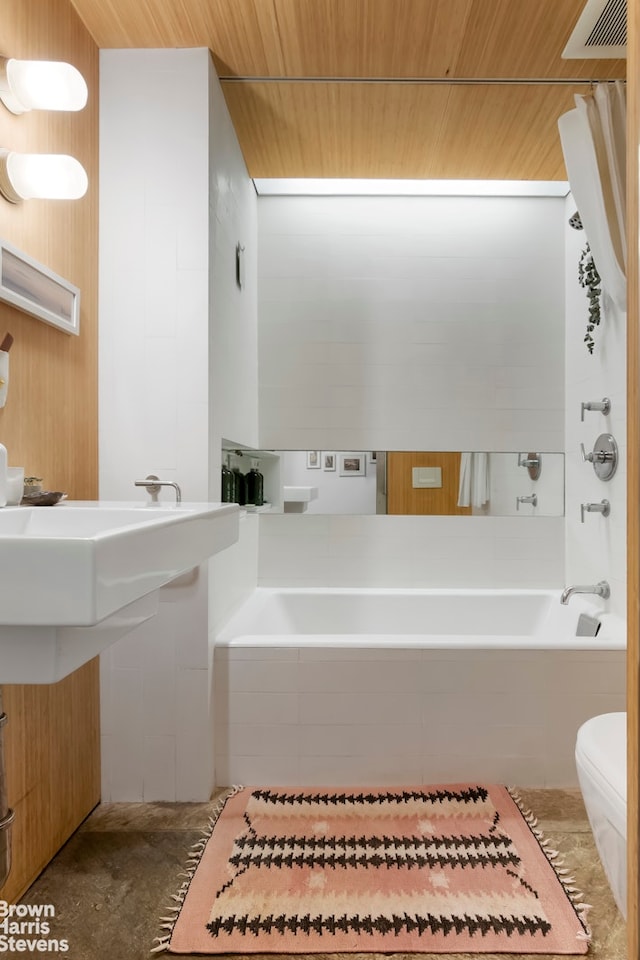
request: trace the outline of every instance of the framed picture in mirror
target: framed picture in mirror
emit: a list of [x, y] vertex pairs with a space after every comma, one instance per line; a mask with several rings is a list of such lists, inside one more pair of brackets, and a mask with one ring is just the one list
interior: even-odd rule
[[343, 453], [339, 454], [339, 475], [344, 477], [349, 476], [365, 476], [366, 470], [365, 454], [361, 452], [356, 452], [352, 453]]
[[316, 450], [307, 451], [307, 461], [306, 463], [307, 469], [319, 469], [321, 465], [321, 455], [320, 451]]
[[329, 472], [336, 470], [336, 457], [335, 453], [331, 452], [331, 453], [324, 452], [322, 462], [324, 471]]

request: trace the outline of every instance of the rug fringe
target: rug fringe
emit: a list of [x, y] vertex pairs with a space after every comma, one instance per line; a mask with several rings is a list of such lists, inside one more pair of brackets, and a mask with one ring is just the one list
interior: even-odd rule
[[584, 893], [575, 886], [576, 881], [570, 870], [563, 866], [565, 858], [561, 858], [560, 851], [549, 848], [549, 841], [538, 827], [538, 820], [531, 811], [525, 807], [521, 797], [515, 788], [507, 786], [507, 790], [517, 806], [520, 812], [553, 869], [575, 911], [583, 930], [576, 933], [576, 939], [591, 944], [592, 940], [592, 931], [587, 918], [592, 905], [584, 903]]
[[178, 905], [167, 905], [166, 910], [174, 916], [160, 916], [159, 928], [170, 932], [154, 938], [154, 945], [150, 949], [150, 953], [159, 954], [168, 950], [172, 933], [179, 916], [191, 882], [202, 857], [208, 841], [212, 835], [215, 825], [223, 810], [228, 800], [245, 788], [241, 785], [234, 785], [217, 800], [200, 839], [193, 844], [188, 851], [188, 858], [185, 862], [184, 869], [177, 878], [185, 878], [180, 885], [176, 893], [171, 895], [171, 899]]

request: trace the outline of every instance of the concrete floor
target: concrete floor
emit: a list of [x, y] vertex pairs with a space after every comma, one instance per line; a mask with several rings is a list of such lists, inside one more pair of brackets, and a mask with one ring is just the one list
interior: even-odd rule
[[[188, 848], [200, 838], [213, 804], [138, 804], [118, 803], [99, 805], [30, 888], [20, 903], [54, 905], [55, 917], [50, 918], [50, 938], [67, 939], [69, 960], [149, 960], [153, 939], [161, 933], [158, 918], [164, 914], [179, 883], [178, 876], [184, 864]], [[522, 802], [538, 817], [539, 827], [564, 857], [592, 909], [589, 917], [594, 937], [588, 957], [592, 960], [626, 960], [625, 926], [613, 900], [596, 853], [582, 801], [577, 791], [547, 790], [521, 790]], [[422, 960], [443, 960], [447, 955], [421, 954]], [[508, 960], [512, 955], [481, 955], [487, 960]], [[472, 955], [455, 954], [456, 960], [464, 960]]]

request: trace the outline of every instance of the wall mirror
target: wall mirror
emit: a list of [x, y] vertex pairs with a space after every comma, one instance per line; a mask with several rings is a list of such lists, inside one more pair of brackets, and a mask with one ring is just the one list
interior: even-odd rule
[[559, 517], [564, 515], [564, 454], [559, 452], [527, 451], [502, 452], [462, 451], [350, 451], [298, 450], [262, 451], [240, 450], [229, 447], [223, 450], [224, 461], [243, 472], [249, 471], [252, 459], [257, 458], [264, 478], [264, 511], [314, 514], [480, 516]]

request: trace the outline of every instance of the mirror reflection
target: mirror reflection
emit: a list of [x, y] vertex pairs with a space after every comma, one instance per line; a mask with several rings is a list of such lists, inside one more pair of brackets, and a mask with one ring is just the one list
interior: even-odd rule
[[265, 451], [226, 449], [223, 455], [223, 499], [244, 503], [249, 510], [330, 515], [345, 514], [512, 516], [562, 516], [564, 512], [564, 454], [555, 452], [527, 451], [505, 452], [459, 451], [338, 451], [308, 450]]

